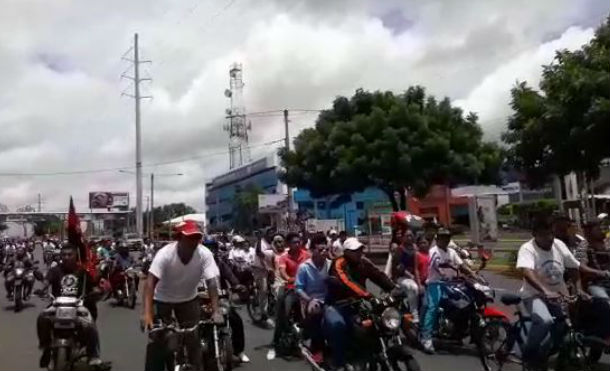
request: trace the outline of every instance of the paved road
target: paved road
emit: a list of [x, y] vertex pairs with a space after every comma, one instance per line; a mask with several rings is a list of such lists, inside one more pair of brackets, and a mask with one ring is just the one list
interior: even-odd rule
[[[113, 307], [110, 302], [99, 303], [99, 313], [98, 324], [101, 340], [102, 355], [104, 360], [112, 361], [114, 371], [143, 370], [146, 336], [140, 332], [138, 324], [139, 303], [135, 310], [119, 307]], [[36, 347], [37, 343], [35, 324], [36, 317], [45, 304], [37, 298], [32, 300], [32, 306], [25, 309], [20, 313], [13, 313], [5, 297], [3, 284], [0, 299], [0, 371], [31, 370], [38, 369], [39, 352]], [[287, 361], [279, 359], [270, 362], [265, 359], [268, 344], [272, 335], [271, 331], [258, 328], [251, 324], [245, 310], [240, 309], [246, 328], [247, 353], [253, 362], [237, 369], [241, 371], [305, 371], [310, 369], [302, 360]], [[416, 357], [424, 371], [436, 371], [455, 370], [471, 371], [482, 370], [476, 357], [460, 351], [452, 353], [446, 353], [430, 356], [418, 353]], [[500, 286], [512, 289], [517, 287], [518, 283], [493, 274], [488, 274], [488, 278], [494, 286]]]

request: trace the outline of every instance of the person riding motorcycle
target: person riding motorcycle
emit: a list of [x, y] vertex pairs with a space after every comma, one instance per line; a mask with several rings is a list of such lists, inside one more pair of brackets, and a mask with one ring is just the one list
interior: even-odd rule
[[233, 248], [229, 253], [228, 259], [232, 264], [234, 272], [241, 284], [248, 287], [253, 281], [252, 271], [251, 266], [254, 260], [254, 249], [249, 247], [246, 239], [239, 235], [235, 235], [232, 239]]
[[439, 306], [445, 291], [445, 283], [442, 281], [448, 278], [449, 272], [442, 266], [449, 265], [454, 268], [462, 271], [469, 276], [476, 279], [476, 275], [463, 261], [455, 250], [450, 248], [451, 236], [450, 231], [444, 228], [439, 228], [436, 234], [436, 245], [429, 250], [429, 267], [425, 295], [426, 309], [421, 330], [421, 340], [424, 351], [430, 354], [435, 352], [433, 345], [432, 338], [437, 319]]
[[276, 349], [284, 330], [285, 332], [289, 321], [289, 317], [293, 310], [294, 305], [298, 302], [298, 296], [294, 290], [295, 286], [294, 284], [298, 267], [310, 257], [310, 253], [303, 247], [303, 242], [297, 233], [290, 232], [287, 236], [289, 247], [288, 251], [278, 259], [278, 264], [279, 272], [285, 282], [284, 286], [280, 289], [277, 297], [276, 316], [276, 326], [274, 331], [272, 348], [267, 352], [267, 359], [270, 360], [274, 359], [276, 355]]
[[391, 275], [394, 281], [397, 282], [405, 294], [407, 299], [414, 323], [419, 323], [419, 295], [423, 290], [423, 286], [421, 282], [418, 263], [417, 246], [415, 245], [414, 234], [410, 229], [396, 228], [393, 231], [394, 236], [390, 248], [390, 250], [393, 255], [392, 259], [393, 265], [391, 271]]
[[308, 336], [311, 340], [310, 349], [313, 355], [314, 360], [319, 363], [322, 359], [322, 354], [324, 343], [324, 339], [321, 329], [321, 319], [323, 312], [323, 308], [328, 292], [328, 285], [327, 281], [331, 263], [328, 259], [329, 253], [329, 248], [327, 239], [323, 232], [319, 232], [312, 237], [310, 247], [311, 258], [307, 260], [299, 266], [296, 277], [295, 284], [296, 292], [301, 301], [305, 327]]
[[386, 274], [381, 271], [367, 258], [363, 256], [365, 246], [355, 236], [346, 239], [343, 245], [343, 256], [333, 260], [329, 273], [329, 283], [328, 303], [324, 312], [324, 333], [332, 352], [334, 367], [339, 368], [345, 367], [345, 353], [347, 346], [348, 334], [353, 316], [352, 309], [348, 306], [343, 306], [339, 304], [355, 299], [372, 297], [371, 293], [366, 290], [366, 281], [370, 280], [378, 286], [385, 292], [389, 292], [393, 295], [400, 295], [401, 289]]
[[[78, 323], [78, 331], [86, 348], [86, 352], [90, 366], [98, 366], [102, 364], [100, 358], [99, 335], [95, 323], [95, 319], [97, 312], [96, 301], [100, 298], [101, 294], [92, 276], [78, 264], [77, 257], [78, 251], [77, 247], [71, 244], [64, 244], [61, 249], [62, 260], [60, 264], [50, 269], [47, 273], [45, 280], [44, 288], [38, 291], [39, 295], [44, 295], [50, 287], [53, 297], [66, 296], [83, 297], [84, 308], [87, 314], [86, 316], [79, 316]], [[42, 354], [40, 360], [40, 368], [46, 368], [50, 361], [53, 324], [52, 316], [54, 312], [44, 310], [37, 318], [37, 331], [40, 349], [42, 349]]]
[[[13, 287], [14, 279], [13, 270], [19, 261], [26, 270], [32, 270], [36, 279], [42, 280], [42, 273], [35, 269], [34, 262], [27, 253], [24, 248], [20, 247], [16, 249], [15, 255], [9, 258], [4, 267], [5, 288], [7, 292], [7, 298], [12, 301], [13, 295]], [[30, 282], [31, 286], [27, 287], [30, 292], [34, 282]], [[29, 292], [25, 294], [28, 294], [25, 296], [29, 296]]]
[[[239, 283], [239, 281], [232, 271], [230, 266], [221, 258], [219, 256], [219, 248], [218, 243], [214, 240], [206, 240], [203, 244], [211, 251], [214, 256], [214, 259], [219, 270], [219, 276], [220, 286], [222, 290], [227, 290], [229, 286], [234, 290], [238, 292], [245, 290], [245, 287]], [[233, 305], [231, 305], [228, 315], [228, 319], [231, 331], [233, 350], [242, 363], [249, 363], [250, 361], [249, 357], [245, 354], [245, 336], [243, 320]]]
[[[608, 278], [610, 273], [589, 268], [586, 264], [579, 262], [565, 244], [553, 236], [551, 219], [545, 216], [537, 216], [533, 222], [532, 230], [533, 238], [520, 247], [516, 267], [522, 273], [523, 281], [521, 291], [525, 308], [530, 313], [532, 320], [523, 351], [523, 360], [534, 368], [544, 368], [553, 338], [547, 336], [555, 323], [554, 314], [562, 312], [555, 302], [548, 300], [568, 294], [564, 273], [573, 281], [578, 295], [586, 299], [588, 295], [582, 290], [580, 274], [589, 275], [593, 277]], [[599, 317], [596, 322], [593, 318], [589, 320], [603, 328], [607, 328], [610, 315], [607, 311], [603, 313], [598, 313]]]
[[[605, 242], [605, 235], [602, 229], [600, 220], [595, 219], [588, 222], [584, 225], [584, 232], [586, 240], [585, 246], [586, 257], [585, 262], [592, 268], [604, 271], [610, 271], [610, 249]], [[602, 287], [602, 280], [585, 276], [585, 280], [588, 292], [594, 297], [610, 300], [608, 282]]]

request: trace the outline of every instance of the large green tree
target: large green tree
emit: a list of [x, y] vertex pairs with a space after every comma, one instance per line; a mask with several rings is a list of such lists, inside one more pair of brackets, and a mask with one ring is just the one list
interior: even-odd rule
[[395, 210], [399, 207], [393, 195], [397, 191], [402, 192], [405, 188], [420, 196], [426, 193], [432, 184], [455, 184], [465, 182], [496, 182], [502, 160], [500, 149], [496, 144], [483, 142], [477, 116], [473, 112], [465, 116], [461, 109], [453, 106], [448, 98], [438, 101], [432, 96], [427, 96], [423, 87], [415, 86], [402, 93], [357, 90], [351, 98], [339, 97], [334, 100], [332, 109], [321, 112], [314, 127], [302, 131], [294, 141], [294, 150], [280, 152], [282, 163], [286, 170], [281, 176], [289, 185], [307, 189], [315, 196], [359, 191], [369, 186], [379, 187], [387, 194]]
[[596, 178], [599, 174], [599, 164], [610, 155], [610, 16], [603, 25], [597, 30], [594, 38], [580, 49], [575, 51], [562, 50], [557, 52], [552, 64], [544, 66], [539, 91], [531, 87], [525, 82], [518, 83], [512, 90], [511, 106], [514, 112], [508, 122], [508, 129], [502, 138], [509, 146], [509, 157], [517, 168], [523, 169], [529, 183], [535, 186], [547, 182], [552, 174], [564, 175], [573, 171], [582, 176], [591, 179]]

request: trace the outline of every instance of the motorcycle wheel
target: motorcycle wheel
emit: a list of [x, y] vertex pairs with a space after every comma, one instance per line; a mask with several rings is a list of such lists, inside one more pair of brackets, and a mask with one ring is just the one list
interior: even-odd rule
[[127, 305], [130, 309], [134, 309], [136, 305], [137, 297], [133, 283], [130, 283], [129, 286], [129, 296], [127, 299]]
[[258, 297], [256, 289], [253, 289], [248, 300], [246, 305], [249, 317], [252, 319], [253, 323], [258, 323], [262, 322], [263, 314], [257, 299]]
[[[418, 362], [413, 356], [409, 350], [405, 346], [399, 347], [395, 353], [394, 351], [389, 360], [390, 371], [421, 371], [421, 368]], [[382, 369], [388, 369], [387, 364], [384, 368], [382, 363]]]
[[485, 326], [481, 331], [480, 337], [476, 343], [478, 354], [484, 370], [487, 371], [501, 370], [504, 365], [506, 357], [510, 352], [507, 344], [511, 329], [511, 325], [506, 321], [498, 319], [494, 319], [487, 322]]
[[68, 353], [67, 348], [61, 347], [56, 349], [52, 362], [52, 368], [49, 370], [56, 371], [66, 371], [70, 370], [68, 359]]
[[14, 312], [16, 313], [20, 311], [23, 307], [23, 287], [22, 285], [20, 286], [15, 286], [14, 291]]

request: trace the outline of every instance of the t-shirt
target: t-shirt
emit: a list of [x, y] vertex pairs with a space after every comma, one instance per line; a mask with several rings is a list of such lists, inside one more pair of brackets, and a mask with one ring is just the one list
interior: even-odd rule
[[327, 280], [330, 267], [330, 261], [327, 259], [321, 269], [317, 268], [311, 259], [309, 259], [299, 266], [296, 277], [295, 286], [297, 290], [301, 290], [307, 294], [310, 297], [315, 299], [324, 300], [328, 292]]
[[[279, 267], [285, 267], [286, 272], [288, 276], [293, 278], [297, 276], [296, 275], [299, 265], [305, 261], [310, 258], [310, 253], [302, 247], [298, 253], [296, 259], [291, 256], [288, 252], [280, 257], [279, 262]], [[286, 283], [286, 288], [294, 288], [294, 283]]]
[[93, 278], [83, 269], [79, 268], [74, 271], [66, 271], [62, 265], [57, 265], [47, 271], [46, 280], [50, 283], [51, 292], [54, 297], [64, 296], [75, 297], [81, 297], [90, 293], [93, 289], [94, 285]]
[[430, 261], [426, 283], [436, 282], [441, 280], [442, 276], [449, 276], [455, 273], [451, 268], [441, 268], [440, 264], [449, 264], [457, 268], [459, 266], [463, 264], [462, 260], [454, 249], [448, 247], [445, 251], [437, 246], [433, 246], [429, 251], [429, 257]]
[[220, 275], [219, 270], [215, 262], [212, 252], [200, 244], [196, 249], [187, 265], [183, 263], [177, 253], [177, 241], [167, 245], [158, 251], [153, 260], [150, 267], [149, 272], [159, 279], [154, 295], [156, 301], [168, 303], [178, 303], [190, 301], [197, 296], [197, 288], [201, 280], [208, 280]]
[[246, 250], [239, 248], [233, 248], [229, 253], [229, 260], [233, 261], [237, 265], [241, 267], [248, 267], [253, 263], [255, 254], [254, 249], [250, 248]]
[[427, 280], [430, 261], [430, 256], [429, 254], [425, 254], [421, 252], [417, 252], [417, 259], [418, 271], [420, 276], [420, 280], [423, 284]]
[[[519, 249], [516, 267], [534, 270], [541, 283], [550, 290], [556, 292], [567, 292], [564, 277], [565, 268], [579, 268], [580, 264], [564, 243], [558, 239], [554, 239], [552, 247], [549, 251], [544, 250], [538, 247], [533, 238], [524, 244]], [[522, 287], [520, 291], [523, 297], [532, 297], [540, 293], [528, 283], [524, 279]]]

